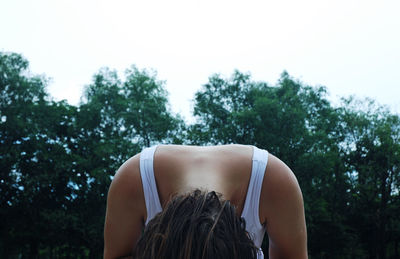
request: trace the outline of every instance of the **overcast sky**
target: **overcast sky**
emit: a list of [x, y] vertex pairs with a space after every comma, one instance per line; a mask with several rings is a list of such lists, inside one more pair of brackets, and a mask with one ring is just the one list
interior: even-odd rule
[[172, 109], [188, 118], [191, 113], [193, 95], [207, 81], [209, 76], [217, 72], [229, 77], [235, 69], [251, 73], [254, 80], [275, 84], [281, 72], [286, 70], [295, 78], [308, 84], [326, 86], [334, 103], [339, 97], [354, 94], [359, 97], [372, 97], [381, 104], [389, 105], [394, 112], [400, 113], [400, 1], [396, 0], [293, 0], [265, 1], [243, 0], [165, 0], [161, 1], [147, 0], [112, 0], [0, 0], [0, 51], [10, 51], [20, 53], [30, 61], [32, 72], [52, 77], [52, 82], [47, 90], [57, 100], [66, 99], [72, 104], [78, 104], [84, 85], [89, 84], [94, 73], [104, 66], [123, 71], [134, 63], [140, 68], [154, 68], [158, 73], [158, 79], [165, 80]]

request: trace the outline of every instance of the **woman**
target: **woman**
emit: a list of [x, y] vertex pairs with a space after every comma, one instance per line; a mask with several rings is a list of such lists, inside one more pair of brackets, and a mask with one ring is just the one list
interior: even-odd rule
[[294, 174], [284, 163], [274, 156], [256, 147], [240, 145], [210, 146], [205, 147], [191, 146], [161, 145], [145, 149], [124, 163], [115, 176], [109, 190], [105, 228], [105, 243], [104, 258], [118, 258], [131, 256], [132, 252], [141, 236], [142, 230], [152, 219], [159, 220], [156, 215], [168, 207], [172, 198], [193, 192], [198, 189], [206, 192], [213, 191], [222, 195], [222, 199], [228, 201], [234, 206], [237, 216], [244, 219], [246, 231], [256, 247], [260, 247], [266, 229], [269, 239], [269, 252], [270, 258], [307, 258], [307, 240], [302, 194]]

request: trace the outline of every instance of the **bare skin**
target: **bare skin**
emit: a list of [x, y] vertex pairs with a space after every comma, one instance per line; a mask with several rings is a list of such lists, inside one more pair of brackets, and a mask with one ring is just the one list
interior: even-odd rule
[[[158, 146], [154, 156], [154, 172], [160, 201], [163, 209], [173, 194], [184, 194], [196, 189], [220, 192], [226, 200], [230, 200], [237, 208], [237, 214], [241, 215], [246, 197], [247, 189], [251, 174], [253, 147], [241, 145], [211, 146], [203, 147], [166, 145], [168, 146]], [[271, 259], [284, 258], [307, 258], [307, 237], [302, 194], [296, 178], [290, 169], [281, 160], [270, 154], [263, 182], [260, 198], [259, 213], [260, 223], [266, 227], [270, 240], [269, 254]], [[116, 173], [109, 190], [104, 234], [105, 244], [104, 259], [128, 258], [140, 235], [147, 217], [145, 203], [139, 167], [140, 159], [140, 153], [125, 162]]]

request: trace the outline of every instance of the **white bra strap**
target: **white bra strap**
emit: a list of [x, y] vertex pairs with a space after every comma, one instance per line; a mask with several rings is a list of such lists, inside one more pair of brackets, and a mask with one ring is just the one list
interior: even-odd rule
[[146, 206], [147, 214], [146, 224], [158, 213], [162, 211], [154, 175], [153, 163], [154, 159], [154, 154], [157, 146], [152, 146], [154, 147], [147, 148], [142, 151], [140, 155], [140, 171], [141, 175], [144, 194]]

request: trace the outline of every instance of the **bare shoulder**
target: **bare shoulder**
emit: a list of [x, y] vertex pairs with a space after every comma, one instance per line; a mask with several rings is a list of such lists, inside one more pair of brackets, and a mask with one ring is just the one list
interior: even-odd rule
[[125, 162], [119, 169], [115, 175], [109, 189], [107, 201], [106, 222], [105, 220], [104, 237], [105, 244], [104, 253], [104, 258], [112, 258], [130, 255], [131, 251], [140, 235], [143, 226], [146, 211], [142, 183], [140, 173], [140, 156], [136, 155]]
[[140, 154], [137, 154], [129, 159], [124, 163], [120, 167], [114, 177], [109, 190], [109, 196], [111, 195], [116, 196], [121, 198], [125, 197], [129, 197], [130, 201], [139, 201], [144, 200], [144, 196], [143, 191], [142, 182], [140, 174]]
[[138, 188], [133, 188], [135, 187], [139, 187], [139, 182], [141, 186], [140, 167], [140, 154], [137, 154], [129, 159], [121, 165], [114, 176], [111, 186], [116, 185], [117, 185], [127, 191], [133, 191]]
[[260, 215], [262, 215], [270, 240], [270, 254], [271, 258], [279, 257], [290, 258], [307, 258], [307, 238], [303, 199], [300, 187], [294, 174], [288, 166], [278, 158], [270, 154], [266, 170], [263, 183], [260, 200]]
[[263, 182], [260, 198], [260, 219], [262, 223], [266, 223], [269, 219], [274, 210], [273, 208], [280, 205], [284, 200], [290, 197], [298, 199], [300, 198], [302, 199], [301, 191], [296, 178], [292, 171], [285, 163], [275, 156], [269, 153], [268, 156], [268, 161], [264, 177]]
[[297, 179], [292, 171], [285, 163], [275, 156], [271, 154], [269, 154], [268, 162], [264, 178], [263, 187], [265, 190], [268, 197], [271, 198], [281, 195], [285, 195], [288, 192], [294, 192], [301, 195]]

